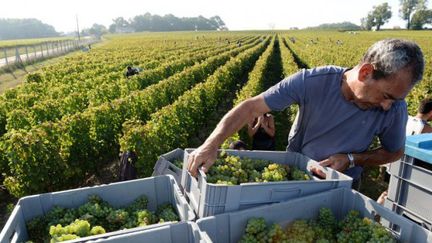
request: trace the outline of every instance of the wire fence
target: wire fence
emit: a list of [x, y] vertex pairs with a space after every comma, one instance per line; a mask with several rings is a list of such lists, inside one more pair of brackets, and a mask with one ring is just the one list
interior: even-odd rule
[[98, 42], [99, 40], [95, 38], [85, 38], [87, 39], [75, 40], [66, 40], [52, 41], [29, 45], [23, 46], [16, 46], [0, 47], [0, 70], [10, 70], [22, 67], [26, 65], [40, 61], [45, 59], [63, 55], [70, 52], [81, 49], [85, 51], [89, 50], [91, 48], [91, 44]]

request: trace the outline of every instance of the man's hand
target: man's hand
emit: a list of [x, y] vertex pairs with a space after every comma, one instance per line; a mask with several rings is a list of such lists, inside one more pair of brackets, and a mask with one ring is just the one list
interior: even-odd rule
[[338, 171], [342, 172], [346, 170], [349, 166], [349, 160], [347, 154], [335, 154], [326, 159], [319, 162], [320, 165], [323, 166], [329, 167]]
[[203, 171], [206, 172], [208, 171], [215, 161], [217, 157], [217, 148], [212, 148], [211, 146], [207, 146], [205, 143], [191, 153], [188, 158], [188, 170], [191, 174], [192, 176], [196, 177], [198, 174], [198, 169], [202, 166]]

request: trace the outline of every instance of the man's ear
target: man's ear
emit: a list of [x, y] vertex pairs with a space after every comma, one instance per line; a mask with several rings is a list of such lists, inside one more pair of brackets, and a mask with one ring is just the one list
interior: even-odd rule
[[368, 63], [365, 63], [361, 64], [359, 69], [358, 76], [358, 80], [362, 82], [363, 82], [369, 79], [372, 79], [372, 75], [374, 70], [374, 66], [372, 64]]

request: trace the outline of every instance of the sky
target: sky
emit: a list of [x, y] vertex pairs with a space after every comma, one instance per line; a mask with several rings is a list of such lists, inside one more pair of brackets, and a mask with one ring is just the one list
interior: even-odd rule
[[[78, 16], [80, 29], [90, 27], [95, 23], [102, 24], [108, 27], [116, 17], [123, 17], [127, 19], [148, 12], [159, 15], [172, 14], [178, 17], [195, 17], [201, 15], [208, 18], [218, 14], [230, 30], [247, 30], [276, 29], [287, 29], [291, 27], [301, 28], [318, 25], [324, 23], [333, 23], [349, 21], [360, 26], [360, 19], [366, 16], [373, 6], [388, 2], [392, 9], [392, 18], [382, 27], [389, 28], [396, 26], [404, 27], [405, 23], [399, 16], [399, 0], [302, 0], [298, 1], [286, 0], [215, 0], [126, 0], [117, 1], [107, 0], [75, 0], [71, 1], [57, 0], [0, 0], [0, 18], [36, 18], [47, 24], [53, 25], [58, 32], [70, 32], [76, 30], [76, 16]], [[432, 8], [432, 3], [428, 3], [428, 8]]]

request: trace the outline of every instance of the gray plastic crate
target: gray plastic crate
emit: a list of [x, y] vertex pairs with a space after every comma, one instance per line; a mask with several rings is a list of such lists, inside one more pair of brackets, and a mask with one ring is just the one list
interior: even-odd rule
[[388, 192], [388, 198], [391, 203], [386, 203], [385, 206], [390, 209], [399, 214], [406, 215], [414, 221], [419, 223], [425, 226], [429, 225], [428, 229], [431, 229], [432, 221], [432, 191], [427, 188], [423, 187], [408, 180], [392, 175], [391, 174]]
[[378, 215], [391, 222], [398, 225], [401, 230], [400, 232], [394, 232], [395, 236], [402, 242], [408, 242], [412, 243], [423, 242], [432, 242], [432, 233], [410, 221], [378, 204], [373, 200], [353, 190], [345, 188], [338, 188], [332, 190], [287, 201], [240, 211], [218, 215], [197, 220], [197, 223], [202, 231], [207, 233], [211, 240], [216, 243], [235, 243], [239, 241], [244, 233], [245, 228], [249, 219], [253, 217], [261, 217], [265, 218], [268, 224], [277, 223], [284, 227], [295, 220], [302, 219], [312, 219], [318, 216], [320, 208], [325, 207], [331, 209], [337, 219], [342, 219], [351, 210], [357, 210], [365, 217], [373, 219]]
[[[132, 203], [138, 197], [142, 195], [146, 195], [148, 199], [148, 209], [155, 211], [158, 205], [166, 203], [171, 203], [177, 211], [182, 221], [194, 220], [195, 216], [193, 212], [172, 176], [167, 175], [115, 183], [91, 187], [80, 188], [71, 190], [41, 194], [24, 197], [19, 200], [0, 234], [0, 242], [20, 242], [28, 240], [27, 232], [25, 222], [37, 216], [45, 215], [51, 209], [56, 205], [67, 208], [76, 208], [88, 201], [88, 196], [96, 194], [116, 208]], [[81, 239], [79, 241], [98, 238], [104, 236], [128, 233], [142, 229], [142, 226], [137, 228], [117, 231]], [[149, 228], [159, 227], [157, 225], [150, 225]]]
[[183, 222], [179, 223], [166, 225], [159, 227], [126, 234], [109, 237], [96, 240], [88, 242], [98, 242], [121, 243], [125, 242], [132, 243], [150, 242], [165, 243], [211, 243], [211, 241], [207, 235], [207, 234], [200, 231], [196, 223], [192, 222]]
[[154, 171], [152, 175], [152, 176], [163, 175], [172, 175], [175, 179], [177, 183], [180, 187], [180, 189], [182, 189], [181, 184], [182, 172], [182, 168], [179, 168], [175, 165], [172, 162], [177, 159], [183, 161], [184, 159], [184, 151], [178, 148], [176, 149], [160, 156], [154, 167]]
[[[404, 217], [409, 219], [419, 225], [430, 231], [432, 231], [432, 223], [426, 219], [421, 215], [419, 215], [415, 213], [409, 209], [396, 203], [393, 201], [387, 198], [385, 201], [384, 206], [389, 209], [398, 214], [404, 216]], [[392, 227], [395, 231], [398, 228], [393, 226], [389, 223], [385, 224], [389, 227]]]
[[401, 160], [390, 164], [389, 172], [391, 176], [390, 179], [388, 193], [388, 199], [393, 203], [386, 203], [386, 205], [397, 213], [402, 214], [412, 219], [416, 222], [419, 222], [423, 225], [432, 225], [432, 208], [431, 210], [432, 201], [432, 134], [419, 134], [421, 135], [408, 136], [406, 140], [405, 153]]
[[389, 173], [395, 176], [409, 181], [412, 183], [432, 191], [432, 165], [426, 162], [410, 156], [408, 155], [404, 155], [401, 160], [394, 162], [389, 165]]
[[[201, 169], [197, 179], [193, 177], [187, 171], [187, 161], [189, 154], [195, 149], [186, 149], [185, 153], [183, 166], [182, 185], [184, 189], [184, 193], [187, 197], [191, 206], [199, 217], [203, 217], [255, 207], [260, 205], [279, 202], [336, 188], [342, 187], [351, 188], [352, 178], [334, 170], [329, 168], [322, 168], [326, 175], [326, 179], [321, 179], [314, 177], [309, 181], [289, 181], [258, 183], [256, 182], [230, 186], [207, 183], [205, 174]], [[311, 166], [319, 166], [317, 162], [310, 159], [299, 153], [264, 151], [250, 151], [224, 150], [230, 155], [255, 159], [262, 159], [272, 161], [276, 163], [288, 165], [293, 165], [304, 171], [309, 171]]]

